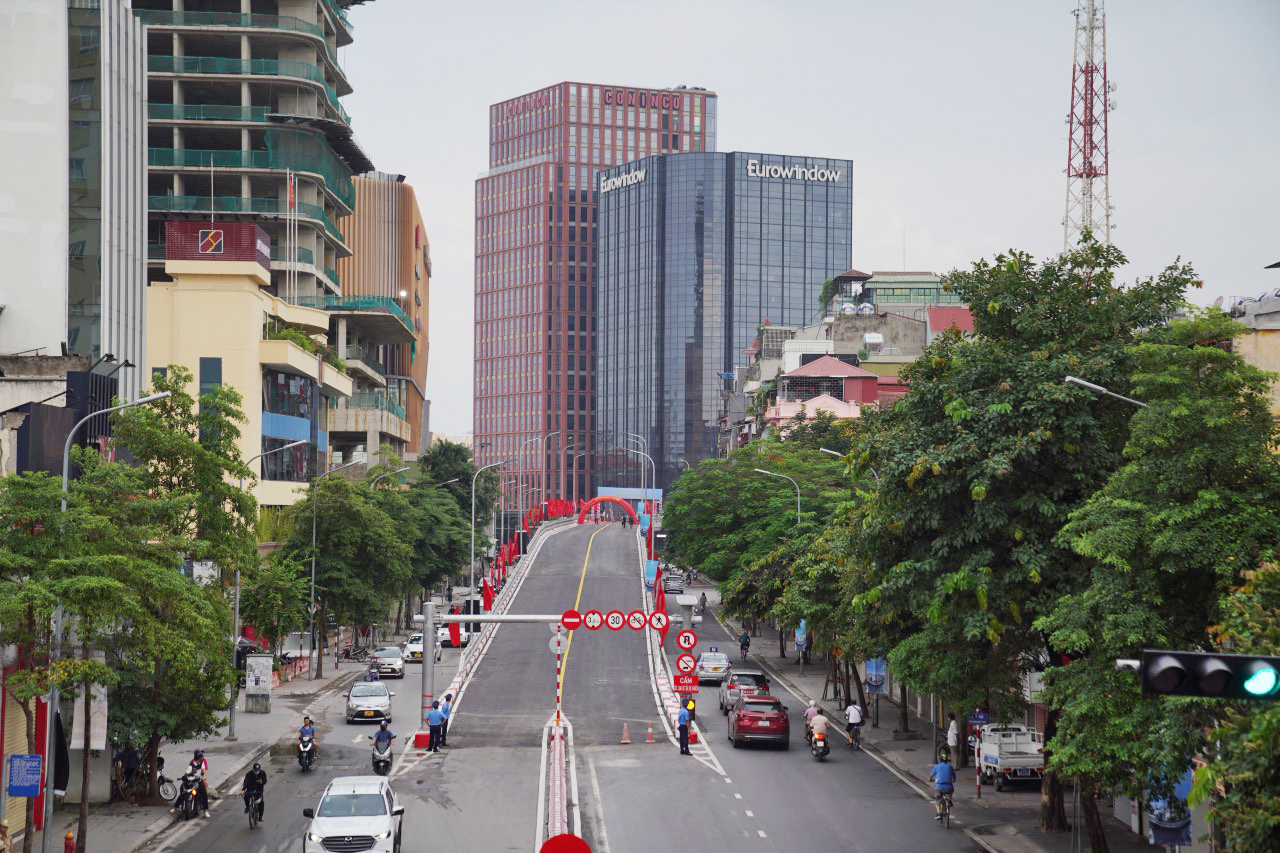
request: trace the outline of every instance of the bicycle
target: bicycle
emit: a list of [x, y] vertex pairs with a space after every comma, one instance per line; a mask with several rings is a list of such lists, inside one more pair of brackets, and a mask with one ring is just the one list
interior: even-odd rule
[[861, 724], [855, 724], [852, 728], [849, 738], [849, 750], [861, 750]]
[[251, 796], [249, 805], [248, 814], [249, 826], [252, 831], [262, 819], [263, 800], [261, 792], [255, 791]]
[[740, 645], [741, 655], [741, 661], [746, 662], [748, 657], [749, 645]]
[[935, 802], [937, 803], [939, 821], [944, 829], [949, 828], [949, 822], [952, 803], [952, 792], [936, 792]]

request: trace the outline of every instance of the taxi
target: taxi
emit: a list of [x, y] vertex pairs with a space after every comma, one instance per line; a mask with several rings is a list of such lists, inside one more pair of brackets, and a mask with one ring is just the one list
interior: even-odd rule
[[698, 656], [696, 665], [695, 672], [701, 682], [723, 682], [729, 675], [732, 669], [732, 665], [727, 655], [721, 652], [714, 646]]

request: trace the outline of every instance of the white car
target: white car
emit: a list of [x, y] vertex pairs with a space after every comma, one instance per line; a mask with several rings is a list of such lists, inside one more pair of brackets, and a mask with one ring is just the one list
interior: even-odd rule
[[317, 807], [304, 809], [303, 814], [312, 821], [304, 837], [303, 853], [330, 853], [334, 851], [371, 851], [375, 853], [399, 853], [401, 845], [401, 826], [404, 809], [386, 778], [376, 776], [350, 776], [336, 778], [327, 786]]
[[402, 679], [405, 675], [404, 668], [404, 659], [399, 648], [393, 647], [381, 647], [375, 650], [371, 661], [377, 664], [379, 674]]
[[[410, 636], [403, 645], [403, 655], [406, 661], [416, 661], [421, 662], [423, 658], [423, 637], [421, 633], [417, 633]], [[442, 653], [441, 644], [437, 638], [435, 645], [435, 661], [440, 662]]]
[[699, 677], [700, 681], [711, 682], [723, 682], [729, 675], [732, 670], [732, 664], [727, 655], [718, 651], [709, 651], [698, 655], [695, 674]]
[[[447, 625], [441, 625], [437, 627], [437, 642], [439, 646], [452, 648], [453, 646]], [[469, 644], [471, 637], [471, 632], [467, 631], [464, 623], [460, 629], [460, 643], [461, 647], [465, 647]]]

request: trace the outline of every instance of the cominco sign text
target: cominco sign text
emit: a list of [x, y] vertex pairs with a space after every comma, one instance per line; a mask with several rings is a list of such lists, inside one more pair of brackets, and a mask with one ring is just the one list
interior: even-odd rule
[[618, 188], [623, 187], [630, 186], [644, 181], [646, 173], [644, 169], [640, 169], [612, 178], [602, 178], [600, 185], [599, 193], [603, 194]]
[[765, 178], [776, 178], [839, 183], [843, 171], [817, 167], [768, 165], [762, 164], [757, 160], [747, 160], [747, 176]]

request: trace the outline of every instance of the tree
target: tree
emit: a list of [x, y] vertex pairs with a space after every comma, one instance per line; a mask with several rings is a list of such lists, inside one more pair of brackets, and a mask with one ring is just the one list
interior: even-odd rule
[[[1026, 253], [1012, 252], [947, 276], [947, 286], [973, 309], [977, 339], [967, 340], [954, 331], [942, 336], [903, 373], [912, 390], [901, 402], [875, 419], [875, 429], [858, 459], [861, 470], [878, 471], [879, 495], [858, 527], [845, 530], [856, 570], [870, 572], [869, 589], [854, 600], [861, 613], [882, 631], [895, 673], [919, 691], [940, 694], [956, 706], [976, 707], [989, 698], [1015, 702], [1022, 673], [1052, 665], [1058, 656], [1033, 624], [1087, 577], [1087, 561], [1057, 538], [1059, 529], [1119, 464], [1131, 412], [1127, 406], [1064, 385], [1066, 374], [1082, 376], [1123, 393], [1130, 388], [1128, 348], [1143, 329], [1158, 325], [1178, 307], [1184, 289], [1197, 283], [1191, 269], [1174, 264], [1156, 277], [1128, 287], [1117, 286], [1113, 274], [1126, 261], [1118, 249], [1087, 239], [1062, 258], [1037, 265]], [[1060, 832], [1066, 825], [1059, 778], [1050, 772], [1042, 785], [1041, 829]], [[1058, 717], [1051, 707], [1045, 734], [1052, 738]]]
[[[439, 440], [417, 458], [421, 479], [431, 483], [444, 484], [456, 478], [457, 482], [440, 487], [455, 498], [462, 513], [469, 519], [471, 511], [471, 481], [477, 470], [471, 449], [465, 445], [445, 440]], [[476, 482], [475, 509], [477, 519], [488, 519], [498, 498], [498, 478], [494, 469], [488, 469], [479, 475]]]
[[1092, 849], [1105, 852], [1107, 844], [1094, 799], [1094, 790], [1144, 797], [1149, 787], [1167, 797], [1200, 746], [1205, 706], [1141, 696], [1133, 676], [1115, 671], [1114, 659], [1137, 657], [1144, 648], [1204, 648], [1210, 627], [1220, 616], [1219, 603], [1244, 570], [1270, 557], [1280, 539], [1280, 519], [1273, 510], [1280, 497], [1280, 472], [1271, 449], [1275, 428], [1268, 408], [1268, 376], [1227, 349], [1242, 328], [1220, 313], [1200, 312], [1151, 331], [1130, 352], [1134, 394], [1151, 407], [1134, 412], [1124, 464], [1071, 518], [1058, 537], [1091, 562], [1086, 587], [1060, 598], [1053, 610], [1036, 622], [1054, 647], [1074, 660], [1053, 673], [1048, 694], [1063, 715], [1052, 748], [1052, 768], [1080, 784]]
[[307, 626], [309, 590], [308, 568], [293, 556], [277, 552], [263, 560], [256, 570], [247, 580], [241, 599], [240, 608], [242, 623], [254, 626], [258, 633], [265, 639], [272, 654], [279, 654], [281, 643], [290, 634], [301, 630]]

